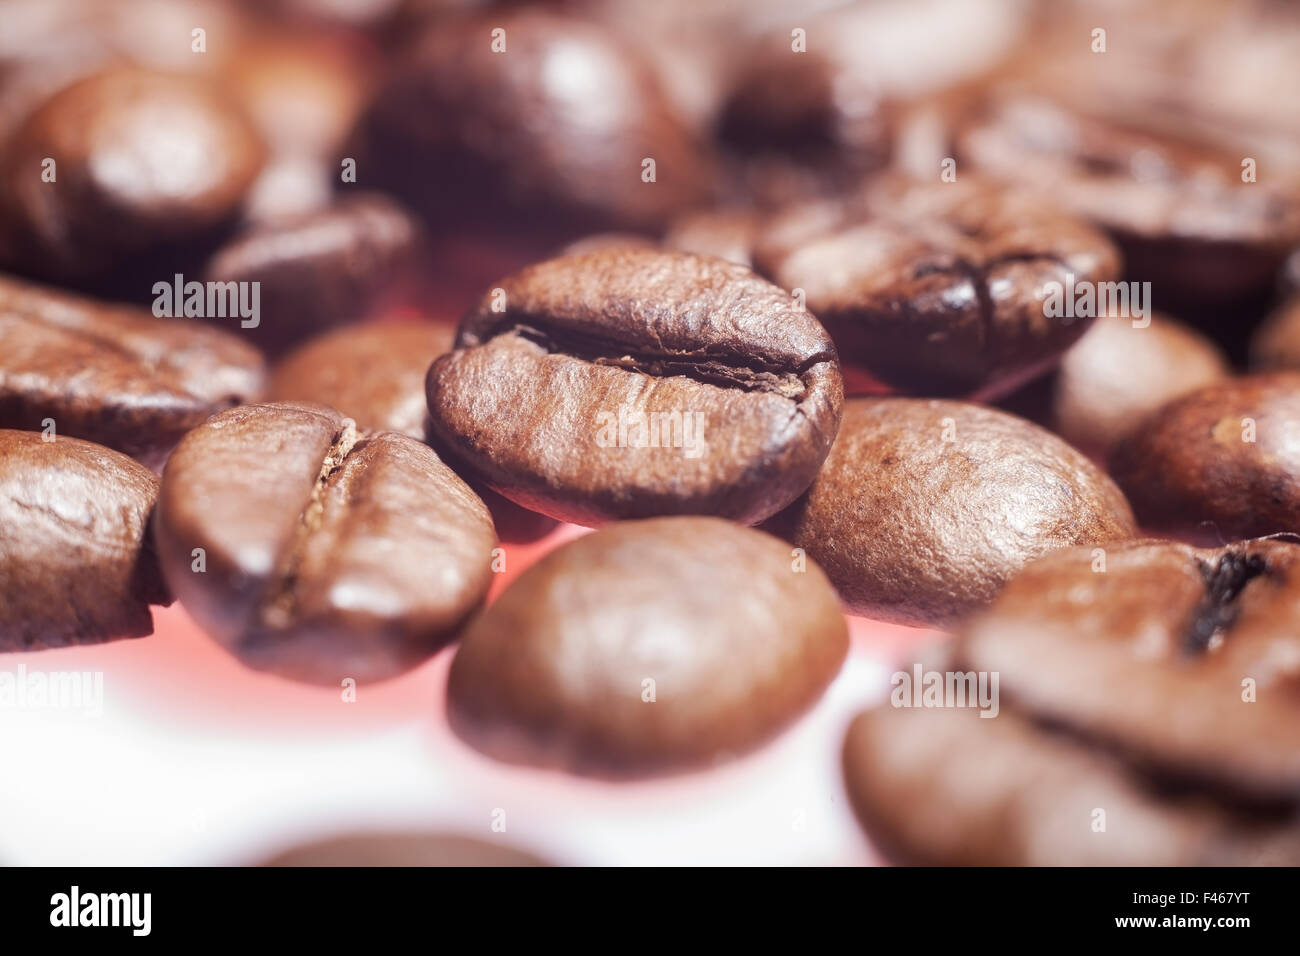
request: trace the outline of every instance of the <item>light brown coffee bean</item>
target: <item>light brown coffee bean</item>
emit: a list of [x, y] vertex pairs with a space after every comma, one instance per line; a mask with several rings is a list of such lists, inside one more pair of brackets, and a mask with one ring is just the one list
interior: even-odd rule
[[768, 524], [824, 567], [849, 611], [878, 619], [919, 626], [943, 626], [988, 603], [1017, 571], [1031, 560], [1059, 548], [1082, 543], [1105, 543], [1133, 536], [1133, 515], [1118, 488], [1086, 457], [1043, 428], [994, 409], [954, 401], [884, 398], [847, 401], [840, 431], [823, 468], [807, 493]]

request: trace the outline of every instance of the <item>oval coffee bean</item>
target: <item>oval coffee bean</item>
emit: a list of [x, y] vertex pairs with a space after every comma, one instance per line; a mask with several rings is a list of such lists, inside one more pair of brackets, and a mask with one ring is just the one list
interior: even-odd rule
[[263, 146], [249, 118], [209, 80], [130, 67], [115, 67], [74, 83], [51, 97], [14, 130], [0, 157], [0, 208], [9, 218], [10, 249], [0, 251], [9, 263], [43, 275], [64, 278], [99, 274], [133, 253], [159, 250], [175, 240], [196, 238], [232, 222], [263, 161]]
[[1300, 373], [1276, 372], [1244, 377], [1206, 386], [1171, 402], [1149, 416], [1116, 446], [1110, 462], [1110, 471], [1127, 494], [1142, 524], [1207, 543], [1300, 530]]
[[[992, 97], [967, 120], [957, 138], [958, 161], [972, 171], [1043, 191], [1114, 236], [1123, 249], [1128, 279], [1150, 282], [1157, 295], [1180, 311], [1233, 308], [1269, 289], [1290, 248], [1300, 241], [1300, 196], [1295, 179], [1281, 169], [1242, 189], [1242, 153], [1185, 135], [1171, 136], [1090, 115], [1094, 110], [1074, 110], [1061, 97], [1040, 95], [1036, 90], [1005, 90]], [[1158, 113], [1168, 114], [1170, 105], [1162, 99]]]
[[158, 491], [158, 479], [147, 469], [123, 455], [89, 442], [63, 436], [49, 442], [38, 433], [0, 429], [0, 652], [34, 650], [150, 635], [154, 629], [149, 605], [171, 603], [160, 577], [149, 533], [149, 522]]
[[328, 209], [258, 227], [232, 241], [214, 256], [207, 269], [207, 281], [256, 283], [260, 291], [260, 323], [249, 332], [267, 352], [281, 352], [315, 333], [345, 323], [357, 321], [399, 297], [413, 276], [419, 244], [419, 229], [413, 219], [397, 204], [380, 195], [364, 195], [344, 199]]
[[367, 163], [420, 206], [433, 205], [438, 223], [498, 221], [498, 230], [570, 233], [611, 227], [658, 228], [678, 212], [708, 202], [714, 190], [712, 167], [704, 146], [673, 109], [652, 69], [639, 54], [594, 21], [537, 9], [518, 9], [438, 21], [427, 28], [375, 98], [363, 125]]
[[887, 621], [920, 626], [944, 626], [991, 601], [1007, 580], [1032, 559], [1064, 546], [1120, 540], [1134, 535], [1133, 515], [1119, 490], [1089, 459], [1046, 430], [998, 410], [955, 401], [884, 398], [847, 401], [839, 434], [817, 480], [798, 502], [771, 522], [771, 526], [821, 564], [852, 612]]
[[746, 208], [720, 208], [689, 214], [675, 221], [664, 238], [664, 245], [669, 248], [704, 255], [711, 255], [747, 266], [752, 266], [752, 250], [762, 225], [762, 217], [754, 210]]
[[1054, 429], [1076, 447], [1101, 458], [1141, 420], [1167, 402], [1197, 388], [1229, 377], [1230, 370], [1226, 356], [1209, 338], [1171, 318], [1156, 313], [1145, 326], [1135, 327], [1132, 318], [1102, 317], [1066, 353], [1052, 385], [1049, 415]]
[[101, 303], [48, 288], [0, 277], [0, 337], [6, 345], [0, 352], [0, 427], [39, 431], [53, 428], [55, 434], [85, 438], [148, 460], [169, 450], [182, 434], [225, 407], [257, 397], [263, 388], [265, 371], [262, 354], [233, 335], [186, 319], [156, 318], [143, 310]]
[[202, 627], [248, 666], [305, 681], [337, 686], [342, 679], [380, 680], [416, 666], [453, 638], [487, 591], [495, 534], [484, 504], [421, 442], [396, 433], [358, 434], [352, 421], [321, 405], [255, 404], [224, 411], [187, 435], [168, 461], [159, 498], [158, 542], [165, 575], [181, 603]]
[[308, 843], [282, 851], [261, 865], [275, 867], [526, 867], [550, 865], [536, 857], [496, 842], [449, 834], [416, 832], [408, 833], [390, 833], [384, 832], [338, 836]]
[[[824, 323], [846, 365], [859, 365], [884, 382], [907, 391], [936, 394], [1003, 393], [1044, 370], [1087, 329], [1092, 317], [1076, 317], [1063, 304], [1075, 288], [1118, 278], [1119, 256], [1104, 235], [1042, 202], [971, 181], [929, 185], [890, 178], [877, 184], [856, 203], [798, 205], [765, 226], [754, 255], [761, 271], [786, 289], [803, 289], [808, 307]], [[1059, 311], [1049, 299], [1051, 288], [1057, 289]]]
[[1074, 737], [1046, 731], [1021, 715], [1005, 709], [994, 719], [980, 719], [980, 713], [969, 707], [912, 708], [881, 704], [860, 715], [850, 726], [843, 752], [845, 782], [852, 807], [873, 841], [894, 863], [959, 866], [1085, 866], [1296, 865], [1300, 860], [1300, 829], [1294, 823], [1233, 809], [1196, 794], [1162, 797], [1153, 777]]
[[762, 533], [717, 519], [677, 517], [617, 524], [562, 546], [525, 571], [468, 630], [450, 669], [447, 704], [453, 730], [474, 746], [495, 758], [604, 776], [623, 777], [687, 769], [757, 746], [815, 702], [837, 673], [847, 652], [847, 628], [832, 589], [818, 567], [793, 560], [785, 544]]
[[843, 386], [834, 349], [822, 327], [785, 294], [737, 264], [681, 253], [623, 248], [542, 262], [500, 282], [462, 322], [456, 351], [435, 361], [428, 374], [428, 398], [433, 432], [488, 485], [523, 506], [579, 524], [674, 513], [714, 514], [751, 524], [791, 502], [813, 479], [837, 430]]
[[419, 322], [381, 322], [337, 329], [312, 339], [284, 358], [274, 369], [267, 392], [271, 401], [299, 401], [332, 406], [353, 419], [362, 430], [399, 432], [423, 441], [428, 413], [424, 390], [425, 377], [432, 360], [452, 350], [456, 330], [448, 325]]
[[[271, 401], [301, 401], [329, 405], [354, 419], [362, 430], [399, 432], [426, 441], [428, 415], [424, 381], [433, 359], [451, 350], [455, 333], [449, 326], [430, 323], [384, 322], [341, 328], [315, 338], [284, 358], [275, 370], [267, 392]], [[556, 520], [520, 506], [475, 482], [470, 487], [481, 497], [491, 513], [499, 537], [506, 542], [532, 542], [556, 528]]]
[[1002, 693], [1036, 718], [1061, 726], [1181, 780], [1197, 780], [1255, 798], [1293, 799], [1300, 790], [1300, 653], [1300, 547], [1289, 541], [1258, 539], [1214, 549], [1196, 549], [1170, 541], [1131, 542], [1100, 549], [1075, 548], [1051, 555], [1025, 568], [986, 612], [968, 623], [959, 652], [963, 668], [999, 673]]

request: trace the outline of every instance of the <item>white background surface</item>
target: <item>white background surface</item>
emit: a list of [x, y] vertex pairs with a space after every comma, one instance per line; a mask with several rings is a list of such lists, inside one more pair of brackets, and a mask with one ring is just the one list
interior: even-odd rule
[[[155, 612], [155, 636], [101, 646], [0, 656], [0, 671], [103, 671], [103, 715], [72, 711], [0, 708], [0, 863], [15, 865], [148, 865], [253, 863], [299, 841], [365, 829], [446, 830], [508, 843], [562, 864], [858, 864], [879, 862], [845, 804], [839, 752], [849, 719], [888, 690], [888, 676], [926, 634], [850, 618], [854, 644], [842, 672], [819, 704], [782, 735], [755, 753], [703, 772], [646, 782], [606, 783], [495, 763], [463, 744], [449, 730], [442, 712], [446, 673], [454, 648], [401, 679], [358, 689], [356, 703], [345, 704], [337, 691], [306, 687], [249, 671], [200, 633], [178, 606]], [[505, 810], [506, 833], [492, 832], [496, 809]]]

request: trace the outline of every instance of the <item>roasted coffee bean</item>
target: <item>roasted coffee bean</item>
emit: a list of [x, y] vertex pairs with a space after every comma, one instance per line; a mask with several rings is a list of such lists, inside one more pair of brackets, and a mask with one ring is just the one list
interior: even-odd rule
[[59, 279], [102, 274], [131, 256], [157, 252], [178, 240], [194, 241], [231, 222], [263, 162], [263, 146], [249, 118], [210, 80], [119, 66], [85, 78], [53, 95], [14, 130], [0, 154], [0, 262], [25, 272]]
[[1300, 532], [1300, 445], [1295, 436], [1300, 415], [1300, 372], [1271, 372], [1233, 379], [1203, 387], [1163, 406], [1140, 423], [1116, 447], [1110, 462], [1110, 471], [1125, 492], [1142, 524], [1206, 544], [1283, 532]]
[[182, 434], [223, 408], [258, 397], [264, 385], [264, 362], [259, 352], [232, 335], [186, 319], [156, 318], [143, 310], [106, 304], [0, 276], [0, 427], [47, 431], [51, 423], [56, 434], [86, 438], [150, 461], [170, 449]]
[[1244, 797], [1293, 800], [1300, 789], [1300, 678], [1293, 663], [1300, 658], [1300, 547], [1290, 541], [1257, 539], [1214, 549], [1196, 549], [1170, 541], [1139, 541], [1102, 549], [1077, 548], [1059, 552], [1029, 566], [1005, 590], [989, 610], [966, 626], [959, 651], [962, 669], [999, 672], [1001, 689], [1022, 711], [1067, 728], [1176, 779], [1198, 781]]
[[241, 43], [228, 70], [231, 84], [268, 145], [268, 162], [251, 190], [244, 212], [246, 221], [267, 224], [326, 209], [340, 175], [339, 154], [361, 111], [370, 82], [370, 67], [358, 53], [360, 45], [326, 35], [302, 35], [274, 32]]
[[687, 208], [708, 202], [713, 192], [713, 171], [697, 137], [676, 115], [651, 70], [638, 54], [595, 23], [552, 12], [522, 9], [437, 22], [430, 26], [376, 97], [362, 127], [366, 162], [403, 194], [437, 213], [431, 218], [448, 227], [461, 220], [500, 221], [498, 231], [541, 231], [574, 235], [609, 227], [655, 228]]
[[272, 354], [290, 348], [314, 333], [360, 319], [391, 304], [407, 291], [417, 264], [420, 231], [411, 216], [390, 200], [376, 194], [346, 198], [327, 210], [260, 227], [242, 235], [217, 253], [208, 266], [206, 279], [220, 283], [241, 282], [260, 283], [260, 324], [249, 332]]
[[190, 41], [194, 20], [193, 10], [182, 0], [0, 0], [0, 22], [5, 25], [0, 41], [0, 135], [60, 88], [109, 67], [129, 65], [194, 74], [217, 75], [228, 65], [228, 52], [241, 49], [247, 40], [244, 21], [223, 4], [208, 4], [202, 20], [209, 35], [223, 39], [199, 56], [192, 51]]
[[1050, 380], [1051, 394], [1048, 411], [1051, 427], [1077, 448], [1104, 459], [1111, 448], [1143, 419], [1165, 403], [1199, 387], [1228, 378], [1230, 371], [1226, 357], [1209, 338], [1173, 319], [1159, 314], [1151, 317], [1149, 325], [1135, 327], [1133, 319], [1114, 317], [1100, 318], [1066, 354], [1055, 377]]
[[228, 68], [233, 88], [260, 131], [272, 155], [306, 155], [333, 159], [354, 125], [362, 107], [369, 80], [368, 65], [359, 54], [360, 44], [350, 43], [338, 35], [268, 31], [241, 44]]
[[1118, 276], [1119, 262], [1114, 249], [1100, 233], [1034, 199], [971, 181], [923, 185], [889, 178], [852, 203], [836, 202], [794, 208], [765, 226], [754, 255], [760, 270], [786, 289], [803, 289], [808, 307], [827, 327], [845, 364], [862, 366], [882, 381], [907, 391], [935, 394], [1003, 393], [1042, 371], [1087, 330], [1091, 317], [1073, 317], [1073, 310], [1054, 310], [1049, 300], [1053, 282], [1059, 299], [1077, 284], [1109, 282]]
[[752, 266], [752, 252], [763, 218], [757, 211], [745, 208], [721, 208], [686, 215], [673, 224], [664, 238], [664, 245], [669, 248], [698, 254], [711, 255], [747, 266]]
[[1300, 369], [1300, 296], [1288, 300], [1280, 307], [1255, 331], [1250, 344], [1250, 359], [1252, 367], [1265, 370], [1288, 369]]
[[1043, 190], [1076, 213], [1107, 229], [1123, 249], [1128, 279], [1150, 282], [1157, 304], [1180, 311], [1238, 306], [1271, 290], [1278, 267], [1300, 237], [1300, 184], [1276, 168], [1255, 182], [1242, 182], [1242, 156], [1085, 115], [1044, 97], [1020, 94], [992, 98], [958, 138], [959, 163], [974, 171]]
[[456, 330], [448, 325], [418, 322], [382, 322], [337, 329], [311, 340], [283, 359], [276, 367], [269, 383], [268, 396], [272, 401], [301, 401], [332, 406], [353, 419], [361, 430], [399, 432], [420, 440], [425, 439], [425, 422], [428, 413], [424, 390], [425, 377], [432, 360], [452, 350]]
[[626, 232], [602, 232], [585, 236], [562, 247], [556, 255], [559, 257], [583, 254], [627, 247], [649, 249], [659, 248], [659, 244], [654, 240], [641, 234]]
[[487, 591], [495, 537], [487, 509], [427, 446], [403, 434], [359, 434], [351, 420], [324, 406], [286, 403], [246, 405], [223, 412], [188, 434], [168, 461], [159, 498], [158, 543], [165, 576], [188, 612], [217, 640], [249, 666], [299, 680], [337, 686], [342, 679], [381, 680], [416, 666], [453, 638]]
[[[1047, 731], [1006, 708], [994, 719], [981, 719], [976, 708], [896, 707], [884, 702], [859, 716], [849, 728], [843, 755], [846, 787], [853, 809], [874, 842], [894, 863], [960, 866], [1055, 866], [1296, 865], [1300, 860], [1300, 827], [1285, 813], [1267, 816], [1207, 800], [1202, 794], [1165, 794], [1151, 777], [1077, 738]], [[1097, 692], [1114, 693], [1114, 686], [1092, 685]], [[1096, 827], [1098, 808], [1104, 811], [1104, 829]]]
[[843, 388], [834, 349], [822, 327], [785, 294], [737, 264], [687, 254], [623, 248], [542, 262], [500, 282], [462, 322], [456, 351], [435, 361], [428, 374], [428, 395], [432, 432], [483, 482], [519, 504], [563, 520], [592, 525], [613, 519], [679, 513], [713, 514], [753, 524], [785, 506], [808, 486], [825, 456], [838, 424]]
[[820, 195], [833, 195], [856, 187], [864, 175], [883, 167], [891, 160], [903, 104], [981, 75], [1008, 53], [1020, 27], [1023, 12], [998, 0], [922, 0], [916, 3], [834, 3], [825, 11], [801, 11], [799, 35], [793, 34], [783, 15], [772, 18], [781, 27], [767, 30], [739, 56], [738, 78], [718, 121], [719, 138], [733, 155], [734, 172], [745, 192], [767, 205]]
[[127, 457], [96, 444], [67, 437], [48, 440], [38, 433], [0, 429], [0, 652], [36, 650], [150, 635], [153, 627], [149, 604], [170, 604], [153, 551], [148, 525], [158, 491], [158, 480], [151, 472]]
[[386, 833], [349, 834], [325, 839], [287, 849], [261, 865], [273, 867], [529, 867], [550, 865], [530, 854], [493, 842], [449, 834], [413, 832], [409, 833]]
[[447, 703], [452, 728], [473, 746], [499, 759], [614, 778], [690, 769], [757, 746], [811, 706], [838, 672], [847, 650], [847, 629], [833, 590], [817, 565], [793, 558], [787, 546], [768, 535], [714, 518], [676, 517], [618, 524], [571, 542], [534, 564], [468, 629], [450, 670]]
[[1134, 534], [1133, 516], [1121, 492], [1090, 460], [1046, 430], [1006, 413], [955, 401], [884, 398], [847, 401], [839, 434], [817, 479], [807, 493], [769, 525], [822, 565], [850, 611], [878, 619], [919, 626], [944, 626], [991, 601], [1005, 583], [1030, 560], [1064, 546], [1120, 540]]
[[[451, 326], [430, 323], [384, 322], [340, 328], [310, 341], [281, 361], [272, 376], [267, 394], [272, 401], [301, 401], [329, 405], [354, 419], [362, 430], [399, 432], [423, 441], [427, 439], [426, 373], [434, 358], [451, 351], [455, 332]], [[541, 538], [557, 527], [554, 519], [521, 507], [476, 482], [470, 485], [489, 508], [500, 540], [511, 542], [529, 542]]]

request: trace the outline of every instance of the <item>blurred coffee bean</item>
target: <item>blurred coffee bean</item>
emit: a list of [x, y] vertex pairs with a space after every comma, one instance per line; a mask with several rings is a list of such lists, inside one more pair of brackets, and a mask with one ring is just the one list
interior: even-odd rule
[[[1076, 737], [1054, 733], [1006, 707], [992, 720], [972, 707], [893, 706], [884, 701], [857, 717], [846, 734], [843, 755], [845, 784], [853, 810], [874, 843], [893, 864], [973, 866], [1194, 866], [1295, 865], [1300, 859], [1300, 830], [1286, 814], [1263, 814], [1208, 800], [1201, 792], [1170, 794], [1157, 778]], [[1093, 827], [1098, 808], [1105, 810], [1105, 829]]]
[[560, 256], [582, 255], [588, 253], [629, 247], [633, 248], [654, 249], [660, 247], [658, 242], [641, 234], [625, 232], [603, 232], [589, 235], [567, 244], [555, 255]]
[[1255, 306], [1271, 292], [1277, 270], [1300, 237], [1300, 181], [1292, 171], [1278, 167], [1258, 169], [1258, 181], [1243, 182], [1243, 156], [1085, 115], [1035, 94], [1016, 94], [993, 99], [959, 137], [960, 164], [972, 170], [1036, 188], [1110, 232], [1123, 250], [1128, 280], [1150, 282], [1156, 305], [1184, 312]]
[[885, 398], [849, 400], [832, 451], [808, 492], [766, 526], [806, 552], [824, 568], [850, 612], [901, 624], [942, 627], [991, 602], [1003, 585], [1029, 561], [1064, 546], [1121, 540], [1135, 533], [1133, 515], [1118, 488], [1091, 461], [1050, 432], [998, 410], [952, 401]]
[[566, 544], [526, 570], [468, 629], [450, 670], [447, 693], [448, 716], [455, 731], [473, 746], [498, 759], [608, 777], [629, 777], [691, 769], [755, 748], [816, 702], [839, 670], [848, 649], [847, 629], [832, 588], [815, 564], [795, 567], [787, 545], [765, 534], [715, 518], [677, 517], [618, 524]]
[[1300, 532], [1300, 379], [1300, 373], [1281, 371], [1255, 374], [1206, 386], [1168, 403], [1137, 424], [1111, 455], [1110, 470], [1129, 498], [1142, 525], [1206, 543], [1286, 532]]
[[358, 433], [353, 421], [324, 406], [282, 403], [246, 405], [221, 413], [187, 435], [167, 462], [158, 504], [158, 549], [165, 576], [177, 597], [202, 628], [248, 666], [298, 680], [337, 687], [343, 679], [381, 681], [417, 666], [454, 638], [469, 615], [481, 604], [491, 579], [490, 563], [496, 539], [486, 507], [424, 444], [397, 433]]
[[537, 231], [560, 237], [607, 228], [657, 228], [683, 209], [707, 202], [713, 192], [713, 170], [701, 145], [675, 113], [643, 60], [602, 28], [584, 20], [534, 9], [517, 9], [435, 23], [416, 44], [372, 102], [361, 133], [365, 148], [358, 173], [371, 183], [376, 176], [429, 211], [440, 229], [468, 219], [501, 231]]
[[1151, 315], [1149, 326], [1135, 327], [1133, 318], [1101, 317], [1065, 355], [1056, 376], [1049, 382], [1052, 395], [1047, 413], [1050, 426], [1076, 447], [1103, 460], [1113, 446], [1141, 420], [1167, 402], [1197, 388], [1227, 378], [1231, 372], [1223, 352], [1207, 337], [1165, 315]]
[[111, 69], [68, 86], [45, 102], [12, 132], [0, 156], [0, 262], [19, 271], [59, 279], [100, 274], [129, 258], [162, 249], [172, 242], [208, 237], [233, 220], [263, 161], [263, 147], [251, 122], [218, 86], [202, 79], [125, 67]]
[[768, 205], [841, 192], [857, 186], [863, 176], [889, 164], [902, 110], [911, 101], [985, 74], [1010, 53], [1023, 25], [1023, 4], [990, 0], [883, 0], [879, 2], [839, 5], [827, 11], [801, 10], [799, 17], [781, 16], [742, 56], [743, 67], [718, 121], [718, 135], [729, 150], [744, 194]]
[[1100, 549], [1075, 548], [1051, 555], [1023, 570], [989, 610], [964, 628], [959, 668], [1000, 673], [1001, 693], [1023, 711], [1128, 757], [1173, 779], [1198, 782], [1256, 800], [1294, 800], [1300, 789], [1300, 682], [1293, 662], [1300, 656], [1300, 548], [1293, 541], [1253, 540], [1213, 549], [1195, 549], [1170, 541], [1131, 542]]
[[264, 362], [259, 352], [232, 333], [181, 318], [157, 318], [142, 310], [103, 303], [0, 276], [0, 427], [43, 431], [51, 422], [56, 434], [86, 438], [152, 462], [172, 447], [181, 435], [223, 408], [259, 397], [264, 384]]
[[416, 222], [398, 205], [381, 195], [363, 194], [343, 198], [326, 210], [254, 228], [219, 250], [207, 266], [205, 278], [210, 281], [260, 283], [261, 322], [248, 333], [271, 354], [282, 352], [315, 333], [364, 318], [409, 293], [418, 261], [420, 232]]
[[[228, 69], [233, 89], [257, 125], [272, 155], [306, 155], [332, 159], [355, 123], [369, 92], [372, 65], [358, 51], [358, 44], [341, 35], [276, 33], [254, 37], [241, 45]], [[332, 166], [337, 180], [338, 165]]]
[[267, 390], [271, 401], [303, 401], [329, 405], [352, 418], [362, 430], [399, 432], [423, 441], [427, 408], [424, 391], [425, 375], [434, 359], [452, 350], [456, 329], [447, 325], [418, 322], [384, 322], [337, 329], [306, 342], [276, 365]]
[[669, 248], [705, 255], [712, 255], [746, 266], [752, 266], [752, 251], [762, 223], [762, 215], [751, 209], [725, 207], [686, 215], [672, 224], [664, 239], [664, 245]]
[[742, 266], [711, 258], [630, 247], [544, 261], [502, 281], [462, 320], [456, 350], [433, 363], [426, 381], [432, 432], [456, 461], [507, 498], [561, 520], [592, 525], [622, 518], [675, 514], [716, 514], [749, 524], [762, 520], [792, 501], [814, 477], [836, 432], [843, 386], [833, 346], [822, 327], [784, 293]]
[[334, 174], [327, 162], [309, 155], [288, 155], [270, 159], [252, 186], [243, 208], [243, 222], [247, 226], [277, 225], [301, 219], [326, 210], [334, 199]]
[[1300, 369], [1300, 295], [1283, 303], [1253, 334], [1250, 345], [1250, 363], [1253, 368], [1264, 369]]
[[[0, 35], [0, 72], [17, 63], [81, 66], [83, 76], [114, 63], [127, 63], [167, 71], [204, 72], [220, 69], [247, 38], [249, 25], [236, 7], [224, 0], [203, 0], [201, 14], [190, 0], [0, 0], [0, 22], [6, 27]], [[204, 29], [204, 52], [196, 52], [193, 29]]]
[[839, 201], [797, 205], [762, 226], [754, 257], [760, 271], [788, 290], [803, 289], [808, 309], [827, 327], [845, 364], [861, 366], [882, 381], [909, 392], [950, 395], [1004, 393], [1049, 367], [1088, 327], [1093, 317], [1049, 306], [1053, 284], [1061, 306], [1076, 286], [1114, 281], [1120, 269], [1116, 250], [1102, 234], [1041, 201], [970, 180], [929, 185], [887, 178], [853, 202]]
[[153, 552], [149, 523], [158, 489], [158, 479], [138, 462], [98, 445], [65, 436], [51, 439], [33, 432], [0, 429], [0, 652], [37, 650], [151, 635], [153, 624], [149, 604], [170, 604]]
[[[267, 397], [273, 401], [304, 401], [333, 406], [353, 419], [362, 430], [399, 432], [425, 442], [428, 416], [425, 389], [425, 377], [434, 359], [452, 350], [455, 331], [451, 326], [431, 323], [385, 322], [339, 328], [309, 341], [281, 360], [270, 380]], [[558, 526], [556, 520], [517, 505], [471, 479], [468, 483], [489, 508], [500, 540], [507, 542], [530, 542], [541, 538]]]
[[349, 834], [310, 842], [282, 851], [260, 865], [274, 867], [528, 867], [549, 865], [538, 858], [500, 843], [450, 834], [414, 832], [404, 833], [385, 832]]

